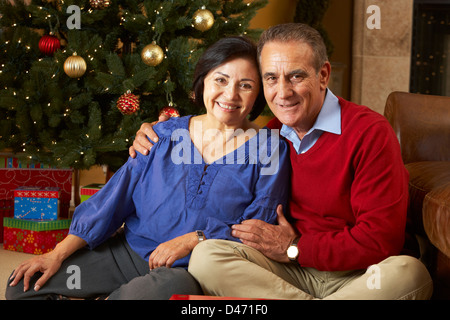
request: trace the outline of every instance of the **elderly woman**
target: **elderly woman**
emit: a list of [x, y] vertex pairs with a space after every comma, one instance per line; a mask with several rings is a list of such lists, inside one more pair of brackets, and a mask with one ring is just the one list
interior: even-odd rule
[[[35, 257], [23, 263], [13, 272], [6, 293], [7, 299], [63, 299], [67, 297], [90, 298], [105, 296], [109, 299], [168, 299], [174, 294], [202, 294], [199, 285], [187, 271], [190, 253], [199, 242], [208, 239], [239, 240], [231, 236], [230, 226], [247, 219], [259, 219], [273, 224], [277, 217], [277, 205], [286, 205], [288, 194], [289, 165], [286, 144], [267, 128], [259, 129], [251, 120], [257, 117], [265, 105], [254, 44], [243, 37], [223, 38], [206, 50], [196, 66], [193, 86], [196, 104], [206, 108], [206, 114], [171, 119], [153, 127], [160, 137], [150, 155], [131, 158], [122, 166], [102, 189], [76, 209], [68, 236], [49, 253]], [[122, 232], [115, 233], [123, 225]]]

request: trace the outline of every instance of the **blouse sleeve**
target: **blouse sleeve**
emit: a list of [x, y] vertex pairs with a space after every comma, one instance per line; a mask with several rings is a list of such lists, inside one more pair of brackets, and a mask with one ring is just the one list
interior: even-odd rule
[[[235, 221], [231, 224], [238, 224], [245, 220], [252, 219], [258, 219], [271, 224], [275, 224], [277, 217], [276, 208], [280, 203], [286, 213], [287, 207], [290, 183], [290, 161], [288, 151], [288, 146], [284, 140], [277, 140], [277, 145], [272, 151], [270, 155], [260, 165], [260, 173], [258, 178], [254, 187], [254, 199], [250, 205], [246, 208], [238, 220]], [[223, 239], [237, 241], [241, 241], [237, 238], [231, 236], [231, 225], [212, 217], [207, 220], [207, 226], [204, 231], [206, 239]], [[265, 151], [259, 150], [260, 153]]]
[[127, 162], [120, 168], [106, 184], [105, 186], [87, 200], [83, 202], [76, 208], [70, 228], [69, 233], [80, 237], [86, 241], [90, 249], [97, 247], [112, 235], [123, 223], [126, 218], [135, 211], [135, 207], [133, 199], [133, 192], [138, 181], [139, 181], [143, 168], [150, 157], [138, 155], [135, 159], [129, 158]]

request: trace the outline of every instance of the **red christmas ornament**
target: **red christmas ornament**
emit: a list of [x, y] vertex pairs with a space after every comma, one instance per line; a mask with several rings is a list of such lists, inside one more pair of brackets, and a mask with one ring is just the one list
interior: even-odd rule
[[170, 106], [166, 106], [160, 110], [159, 116], [163, 115], [163, 114], [168, 116], [169, 117], [180, 117], [180, 114], [178, 110], [174, 107]]
[[52, 56], [54, 52], [60, 48], [60, 41], [56, 36], [50, 35], [45, 35], [40, 39], [39, 44], [39, 50], [43, 53], [49, 56]]
[[116, 105], [120, 112], [125, 115], [129, 115], [135, 113], [139, 108], [139, 98], [135, 95], [128, 91], [128, 92], [119, 97], [119, 98]]

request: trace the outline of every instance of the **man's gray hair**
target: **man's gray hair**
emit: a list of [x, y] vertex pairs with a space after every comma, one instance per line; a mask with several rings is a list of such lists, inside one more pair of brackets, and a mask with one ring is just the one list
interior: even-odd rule
[[311, 47], [314, 55], [313, 65], [317, 73], [326, 61], [328, 61], [326, 46], [320, 33], [315, 29], [305, 24], [299, 23], [287, 23], [285, 24], [280, 24], [272, 27], [266, 30], [262, 33], [258, 43], [257, 52], [259, 62], [260, 60], [262, 50], [265, 44], [269, 42], [285, 42], [296, 41], [304, 43]]

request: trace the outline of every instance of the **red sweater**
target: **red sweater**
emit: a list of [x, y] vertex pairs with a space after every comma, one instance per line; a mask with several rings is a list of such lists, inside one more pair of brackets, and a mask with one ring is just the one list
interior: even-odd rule
[[[388, 121], [381, 115], [365, 107], [340, 99], [342, 135], [324, 132], [314, 146], [304, 154], [297, 154], [290, 141], [290, 155], [292, 167], [290, 211], [295, 226], [300, 234], [298, 262], [305, 267], [313, 267], [319, 270], [332, 271], [362, 269], [379, 262], [392, 255], [398, 255], [403, 248], [408, 201], [408, 173], [405, 168], [401, 156], [399, 143]], [[267, 125], [271, 128], [280, 129], [282, 124], [276, 118]]]

